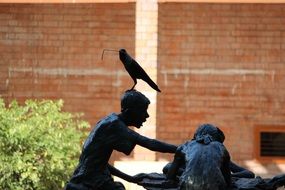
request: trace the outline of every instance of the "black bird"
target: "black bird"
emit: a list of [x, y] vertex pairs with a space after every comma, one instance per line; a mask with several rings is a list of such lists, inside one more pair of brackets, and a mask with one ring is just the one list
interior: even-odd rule
[[134, 84], [131, 90], [134, 89], [134, 88], [137, 83], [137, 79], [141, 79], [144, 81], [155, 90], [159, 92], [161, 92], [156, 83], [152, 81], [152, 80], [140, 65], [129, 55], [125, 49], [120, 49], [119, 52], [119, 57], [125, 68], [133, 80], [134, 82]]
[[[134, 81], [134, 85], [132, 86], [131, 91], [135, 87], [137, 83], [137, 79], [141, 79], [147, 83], [155, 90], [159, 92], [161, 92], [161, 91], [156, 84], [152, 80], [140, 65], [129, 55], [125, 49], [120, 49], [119, 52], [119, 57], [125, 68], [133, 80]], [[105, 50], [110, 51], [118, 51], [116, 50], [110, 50], [106, 49], [102, 51], [104, 52]], [[103, 54], [102, 55], [102, 60], [103, 58]]]

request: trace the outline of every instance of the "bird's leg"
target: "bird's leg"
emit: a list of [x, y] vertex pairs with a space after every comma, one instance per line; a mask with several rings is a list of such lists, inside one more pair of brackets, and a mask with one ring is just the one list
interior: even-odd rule
[[134, 80], [133, 78], [134, 84], [130, 90], [133, 90], [137, 83], [136, 77]]

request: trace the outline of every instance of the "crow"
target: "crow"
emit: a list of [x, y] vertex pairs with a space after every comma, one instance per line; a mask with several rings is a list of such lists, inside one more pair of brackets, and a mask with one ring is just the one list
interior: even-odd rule
[[[134, 89], [137, 83], [137, 79], [140, 79], [144, 81], [151, 87], [155, 90], [159, 92], [161, 92], [161, 91], [155, 82], [153, 82], [153, 81], [139, 64], [129, 55], [125, 49], [121, 49], [117, 52], [119, 52], [119, 57], [125, 68], [133, 80], [134, 82], [134, 84], [130, 90]], [[110, 50], [106, 49], [104, 50], [111, 51], [118, 51], [116, 50]], [[103, 58], [103, 53], [102, 55], [102, 60]], [[104, 51], [103, 52], [104, 54]]]

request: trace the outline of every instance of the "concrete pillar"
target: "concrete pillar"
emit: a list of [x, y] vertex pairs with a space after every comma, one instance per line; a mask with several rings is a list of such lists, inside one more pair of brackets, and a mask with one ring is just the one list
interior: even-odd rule
[[[157, 28], [158, 7], [157, 0], [136, 0], [136, 44], [135, 57], [136, 59], [148, 74], [152, 78], [154, 82], [157, 82]], [[148, 110], [150, 116], [147, 121], [142, 128], [138, 130], [140, 134], [142, 134], [151, 138], [156, 138], [156, 100], [157, 94], [155, 90], [154, 90], [143, 81], [139, 80], [136, 89], [140, 91], [144, 94], [150, 99], [151, 103]], [[136, 147], [134, 151], [134, 160], [146, 160], [151, 161], [155, 160], [155, 153], [140, 147]]]

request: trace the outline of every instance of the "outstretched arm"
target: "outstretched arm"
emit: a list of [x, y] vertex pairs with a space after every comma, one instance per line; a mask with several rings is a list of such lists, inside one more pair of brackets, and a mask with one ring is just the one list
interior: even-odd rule
[[175, 153], [177, 146], [160, 141], [155, 139], [151, 139], [141, 135], [139, 135], [136, 140], [138, 142], [136, 142], [137, 144], [146, 148], [153, 151], [156, 151], [164, 153]]
[[234, 177], [252, 178], [256, 177], [254, 176], [256, 175], [252, 172], [240, 166], [239, 166], [231, 161], [230, 164], [230, 169], [232, 173], [231, 176]]
[[135, 183], [137, 182], [135, 178], [134, 177], [122, 172], [123, 171], [121, 171], [109, 164], [108, 163], [108, 168], [111, 174], [118, 177], [123, 179], [129, 182]]
[[129, 175], [124, 173], [116, 168], [109, 164], [108, 163], [108, 168], [111, 174], [118, 177], [130, 182], [133, 182], [133, 180], [132, 176]]
[[109, 164], [108, 163], [108, 168], [111, 174], [127, 181], [133, 183], [137, 183], [141, 182], [144, 178], [147, 178], [152, 177], [147, 174], [145, 173], [140, 173], [136, 175], [132, 176], [128, 175], [129, 174], [124, 173], [118, 169]]

